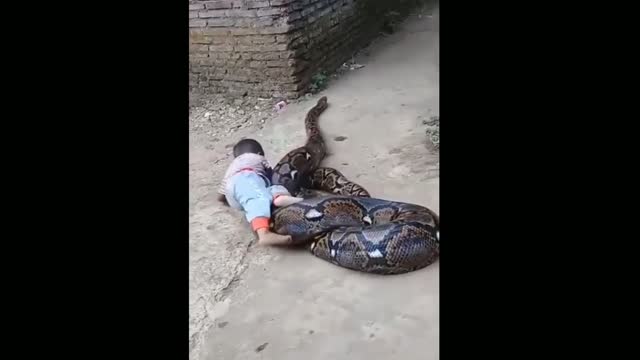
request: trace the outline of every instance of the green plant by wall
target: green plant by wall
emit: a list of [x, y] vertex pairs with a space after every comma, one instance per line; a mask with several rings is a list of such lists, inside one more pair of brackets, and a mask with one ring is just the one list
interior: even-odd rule
[[316, 93], [326, 88], [329, 78], [329, 77], [325, 71], [321, 71], [313, 76], [311, 80], [310, 89], [311, 93]]

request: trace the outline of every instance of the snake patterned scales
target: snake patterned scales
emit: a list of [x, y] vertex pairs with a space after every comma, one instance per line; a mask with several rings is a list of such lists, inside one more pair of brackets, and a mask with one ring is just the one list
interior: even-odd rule
[[291, 193], [305, 197], [302, 202], [276, 209], [272, 216], [271, 227], [276, 233], [292, 235], [293, 244], [310, 243], [311, 252], [317, 257], [346, 268], [376, 274], [400, 274], [426, 267], [436, 261], [439, 255], [439, 217], [432, 210], [419, 205], [372, 198], [363, 187], [351, 181], [335, 169], [319, 166], [326, 155], [326, 147], [318, 127], [318, 118], [327, 107], [327, 98], [323, 96], [307, 114], [305, 121], [307, 140], [305, 145], [287, 153], [274, 168], [272, 182], [285, 186]]

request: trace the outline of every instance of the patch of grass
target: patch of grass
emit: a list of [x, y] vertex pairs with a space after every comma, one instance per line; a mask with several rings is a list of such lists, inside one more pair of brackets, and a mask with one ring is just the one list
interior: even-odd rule
[[311, 80], [310, 88], [310, 92], [315, 93], [316, 93], [326, 88], [327, 84], [329, 80], [329, 77], [325, 71], [321, 71], [313, 76]]
[[426, 132], [427, 137], [430, 142], [434, 145], [435, 149], [439, 150], [440, 139], [439, 128], [439, 116], [433, 116], [427, 121], [423, 121], [423, 124], [427, 125]]

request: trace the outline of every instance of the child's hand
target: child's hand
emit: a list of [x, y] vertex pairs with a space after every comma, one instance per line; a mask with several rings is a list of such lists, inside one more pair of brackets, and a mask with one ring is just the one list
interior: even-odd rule
[[218, 201], [224, 203], [222, 204], [228, 206], [228, 203], [226, 199], [226, 196], [222, 194], [218, 194], [217, 199]]
[[273, 169], [269, 166], [267, 167], [265, 167], [265, 173], [266, 177], [270, 180], [272, 179], [273, 171]]

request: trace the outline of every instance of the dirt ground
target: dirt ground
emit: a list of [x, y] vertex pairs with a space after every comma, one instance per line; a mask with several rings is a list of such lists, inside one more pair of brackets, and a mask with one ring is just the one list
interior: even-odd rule
[[438, 26], [438, 8], [417, 11], [405, 21], [394, 34], [380, 39], [354, 59], [365, 67], [346, 72], [330, 83], [328, 89], [306, 100], [290, 104], [281, 114], [274, 114], [272, 99], [224, 104], [206, 101], [191, 109], [190, 120], [190, 356], [191, 360], [271, 359], [275, 360], [354, 359], [439, 359], [439, 262], [410, 274], [391, 276], [376, 276], [343, 269], [315, 257], [304, 249], [263, 248], [252, 243], [253, 235], [240, 214], [216, 203], [215, 196], [218, 181], [231, 158], [231, 146], [242, 137], [254, 137], [263, 144], [269, 160], [275, 163], [288, 151], [304, 143], [303, 118], [321, 95], [328, 96], [329, 106], [319, 120], [330, 154], [323, 164], [336, 168], [368, 189], [374, 197], [421, 204], [439, 212], [439, 156], [427, 142], [423, 120], [439, 115]]

